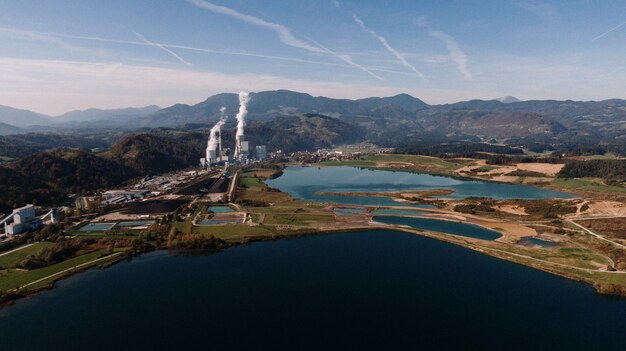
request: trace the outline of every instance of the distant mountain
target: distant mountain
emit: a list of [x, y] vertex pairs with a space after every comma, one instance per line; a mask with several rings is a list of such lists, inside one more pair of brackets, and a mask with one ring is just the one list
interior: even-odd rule
[[[304, 149], [332, 143], [338, 144], [350, 141], [371, 141], [382, 146], [393, 147], [400, 145], [458, 142], [484, 142], [497, 139], [513, 146], [529, 146], [552, 149], [559, 144], [569, 148], [576, 143], [596, 147], [603, 145], [626, 145], [626, 100], [582, 101], [529, 100], [525, 101], [510, 97], [493, 100], [471, 100], [448, 104], [430, 105], [410, 95], [403, 94], [387, 97], [373, 97], [361, 99], [335, 99], [286, 90], [252, 92], [248, 110], [248, 136], [258, 136], [259, 140], [285, 150]], [[153, 106], [137, 109], [97, 110], [75, 111], [58, 117], [62, 123], [52, 123], [44, 116], [39, 119], [49, 122], [47, 126], [28, 126], [28, 131], [71, 134], [89, 131], [94, 134], [103, 131], [114, 133], [128, 133], [132, 130], [148, 131], [157, 128], [177, 128], [188, 132], [209, 127], [218, 120], [221, 106], [226, 107], [226, 112], [230, 117], [225, 128], [233, 128], [234, 117], [239, 107], [237, 94], [224, 93], [212, 96], [195, 105], [177, 104], [163, 109]], [[5, 150], [5, 155], [23, 154], [13, 142], [0, 137], [0, 153]], [[311, 124], [320, 122], [324, 129], [336, 131], [338, 137], [326, 138], [324, 133], [303, 134], [300, 130], [315, 131]], [[56, 140], [36, 145], [24, 145], [31, 149], [42, 150], [43, 146], [57, 146]], [[352, 130], [358, 138], [347, 133], [337, 131]], [[24, 127], [0, 119], [0, 121], [20, 128]], [[77, 140], [82, 148], [87, 140]], [[109, 147], [115, 140], [107, 137]], [[317, 143], [311, 137], [319, 138], [323, 142]], [[279, 128], [284, 128], [292, 134], [287, 134]], [[302, 120], [302, 116], [308, 116], [310, 120]], [[256, 133], [262, 129], [266, 134]]]
[[151, 105], [146, 107], [136, 108], [106, 109], [100, 109], [92, 108], [85, 110], [75, 110], [55, 117], [51, 120], [55, 123], [80, 122], [91, 122], [106, 119], [114, 119], [140, 117], [145, 116], [159, 111], [161, 108], [155, 105]]
[[6, 123], [1, 123], [0, 121], [0, 135], [4, 135], [19, 134], [26, 132], [25, 129], [14, 126]]
[[[385, 98], [370, 98], [357, 100], [335, 99], [324, 97], [314, 97], [309, 94], [283, 90], [267, 91], [249, 94], [251, 98], [248, 108], [250, 120], [268, 120], [278, 117], [302, 115], [306, 113], [318, 114], [342, 119], [346, 117], [365, 115], [377, 117], [384, 117], [388, 108], [394, 108], [399, 110], [396, 114], [406, 117], [414, 116], [415, 112], [430, 106], [416, 98], [406, 94], [402, 94]], [[237, 94], [224, 93], [212, 96], [199, 104], [191, 105], [178, 104], [161, 110], [140, 120], [140, 127], [158, 127], [165, 126], [170, 127], [193, 123], [215, 123], [219, 117], [219, 110], [222, 106], [226, 107], [226, 111], [231, 117], [235, 115], [239, 106]]]
[[495, 100], [503, 103], [506, 104], [518, 102], [520, 102], [522, 101], [516, 98], [517, 97], [510, 96], [507, 96], [503, 97], [495, 99]]
[[45, 115], [37, 113], [28, 110], [13, 108], [8, 106], [4, 106], [0, 105], [0, 123], [3, 123], [18, 127], [27, 127], [35, 125], [48, 125], [51, 123], [50, 116]]

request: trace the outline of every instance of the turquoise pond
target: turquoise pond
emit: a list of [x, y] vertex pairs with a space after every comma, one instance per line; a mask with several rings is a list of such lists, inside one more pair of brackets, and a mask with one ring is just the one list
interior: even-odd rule
[[79, 228], [78, 231], [92, 232], [99, 231], [105, 231], [110, 229], [114, 227], [116, 223], [89, 223]]
[[234, 210], [228, 206], [212, 206], [208, 207], [208, 210], [215, 213], [225, 213], [234, 212]]
[[365, 209], [361, 208], [335, 208], [334, 207], [333, 212], [339, 215], [348, 215], [361, 213], [365, 213]]
[[377, 216], [372, 219], [378, 222], [387, 224], [402, 225], [406, 225], [413, 228], [434, 231], [463, 236], [486, 240], [494, 240], [502, 236], [500, 233], [475, 225], [466, 223], [426, 218], [416, 218], [389, 216]]
[[362, 192], [366, 191], [377, 192], [440, 189], [451, 189], [455, 192], [445, 198], [490, 197], [497, 199], [533, 199], [556, 198], [574, 198], [572, 194], [519, 185], [459, 179], [452, 177], [394, 171], [368, 169], [353, 167], [287, 167], [281, 176], [266, 182], [269, 186], [288, 193], [294, 197], [307, 201], [330, 202], [359, 205], [384, 206], [403, 206], [418, 207], [422, 205], [413, 205], [397, 202], [387, 197], [371, 196], [350, 196], [320, 195], [319, 192]]

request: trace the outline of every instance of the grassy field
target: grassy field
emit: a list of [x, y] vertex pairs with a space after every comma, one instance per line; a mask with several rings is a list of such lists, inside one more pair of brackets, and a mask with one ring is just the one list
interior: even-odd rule
[[240, 180], [240, 183], [242, 187], [258, 190], [264, 189], [266, 186], [263, 182], [263, 180], [259, 178], [254, 177], [252, 173], [244, 173]]
[[552, 185], [562, 188], [567, 189], [573, 189], [586, 191], [599, 192], [621, 192], [626, 193], [626, 188], [621, 188], [623, 187], [605, 185], [593, 179], [584, 178], [568, 179], [558, 178], [552, 181]]
[[280, 214], [266, 215], [265, 216], [264, 224], [294, 225], [308, 225], [312, 222], [319, 223], [329, 223], [334, 221], [334, 216], [331, 214], [322, 214], [300, 213], [278, 213]]
[[239, 241], [245, 237], [254, 236], [271, 236], [274, 232], [265, 226], [252, 226], [241, 224], [238, 225], [227, 225], [205, 226], [198, 226], [194, 227], [194, 233], [203, 234], [210, 234], [218, 238], [228, 241]]
[[52, 243], [44, 242], [39, 242], [32, 245], [14, 252], [0, 256], [0, 269], [5, 269], [14, 266], [28, 256], [32, 255], [36, 255], [42, 250], [46, 247], [54, 245]]
[[[11, 269], [7, 270], [0, 270], [0, 292], [2, 292], [20, 287], [31, 282], [41, 279], [48, 276], [76, 266], [82, 264], [89, 262], [98, 258], [106, 251], [104, 250], [99, 250], [77, 257], [67, 260], [57, 264], [42, 268], [28, 271], [20, 271]], [[38, 284], [28, 287], [33, 289], [39, 287], [44, 286], [46, 282], [42, 282], [41, 285]]]

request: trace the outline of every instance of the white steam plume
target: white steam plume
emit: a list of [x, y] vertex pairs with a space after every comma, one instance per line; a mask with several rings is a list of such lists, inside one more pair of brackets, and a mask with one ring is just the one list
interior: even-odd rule
[[248, 112], [247, 110], [247, 106], [250, 100], [249, 93], [245, 92], [239, 92], [239, 102], [240, 104], [239, 111], [236, 116], [237, 122], [237, 131], [236, 136], [244, 136], [244, 128], [246, 124], [245, 120]]
[[225, 113], [226, 108], [221, 106], [220, 111], [220, 118], [218, 122], [211, 128], [210, 133], [210, 138], [208, 144], [208, 149], [211, 150], [216, 150], [218, 145], [218, 135], [221, 131], [221, 129], [225, 122], [228, 117]]

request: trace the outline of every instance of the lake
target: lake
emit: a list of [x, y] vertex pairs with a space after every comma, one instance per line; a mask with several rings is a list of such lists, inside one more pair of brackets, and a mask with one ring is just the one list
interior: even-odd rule
[[229, 249], [213, 255], [187, 255], [153, 252], [103, 270], [93, 269], [59, 282], [56, 288], [19, 301], [14, 305], [0, 310], [3, 350], [179, 350], [190, 349], [225, 350], [561, 350], [626, 350], [626, 300], [600, 296], [589, 286], [428, 238], [394, 231], [364, 231], [254, 243]]
[[266, 182], [269, 186], [288, 193], [294, 197], [308, 201], [330, 202], [361, 205], [400, 206], [407, 206], [407, 204], [400, 203], [386, 197], [371, 197], [361, 196], [357, 197], [326, 195], [319, 195], [318, 192], [361, 192], [365, 191], [376, 192], [440, 189], [453, 189], [455, 193], [443, 197], [450, 198], [464, 198], [473, 196], [482, 197], [491, 197], [495, 199], [534, 199], [557, 198], [573, 198], [572, 194], [519, 185], [459, 179], [445, 176], [435, 176], [426, 174], [381, 170], [376, 170], [353, 167], [287, 167], [281, 176]]
[[405, 225], [410, 227], [429, 231], [433, 231], [457, 235], [469, 237], [486, 240], [494, 240], [500, 238], [502, 235], [496, 231], [472, 224], [461, 222], [427, 218], [402, 217], [394, 216], [375, 216], [372, 220], [381, 223], [396, 225]]

